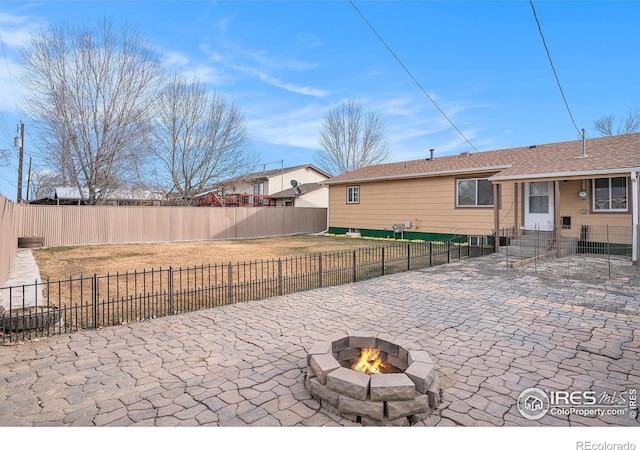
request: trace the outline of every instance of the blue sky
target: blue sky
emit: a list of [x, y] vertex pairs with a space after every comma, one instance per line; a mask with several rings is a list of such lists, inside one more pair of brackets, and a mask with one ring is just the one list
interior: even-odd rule
[[[329, 109], [350, 98], [359, 98], [366, 109], [375, 111], [384, 118], [394, 161], [427, 157], [432, 147], [438, 156], [473, 150], [418, 87], [348, 1], [17, 1], [0, 1], [0, 30], [3, 48], [0, 63], [0, 148], [10, 149], [15, 158], [0, 168], [0, 192], [15, 201], [17, 166], [13, 138], [19, 120], [26, 124], [25, 151], [33, 160], [34, 170], [45, 170], [47, 162], [38, 156], [37, 137], [30, 132], [29, 119], [19, 106], [24, 92], [21, 86], [18, 50], [31, 33], [50, 23], [92, 21], [103, 16], [137, 25], [146, 39], [163, 55], [166, 68], [179, 70], [236, 101], [245, 114], [253, 148], [269, 168], [313, 162], [320, 126]], [[357, 7], [420, 84], [478, 151], [570, 140], [578, 138], [554, 78], [529, 1], [355, 1]], [[631, 108], [640, 108], [638, 84], [640, 68], [640, 2], [628, 1], [536, 1], [534, 5], [566, 98], [578, 128], [585, 128], [589, 137], [596, 137], [592, 122], [606, 113], [621, 116]]]

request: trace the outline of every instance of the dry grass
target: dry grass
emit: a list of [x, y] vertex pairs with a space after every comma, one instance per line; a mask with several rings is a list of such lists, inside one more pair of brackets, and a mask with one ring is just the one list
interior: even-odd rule
[[42, 279], [58, 280], [83, 275], [103, 274], [156, 268], [181, 267], [190, 267], [218, 263], [233, 263], [330, 252], [355, 248], [374, 246], [373, 242], [365, 240], [320, 236], [301, 235], [297, 236], [246, 240], [185, 242], [140, 244], [123, 244], [69, 247], [57, 247], [33, 250], [33, 253], [39, 267]]

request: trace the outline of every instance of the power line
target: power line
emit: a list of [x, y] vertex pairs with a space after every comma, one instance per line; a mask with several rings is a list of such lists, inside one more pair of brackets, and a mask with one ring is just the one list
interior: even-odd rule
[[565, 95], [555, 68], [552, 59], [539, 21], [536, 12], [534, 5], [532, 0], [529, 1], [531, 6], [536, 23], [550, 64], [555, 78], [562, 97], [566, 108], [574, 127], [579, 134], [581, 134], [580, 130], [576, 124], [570, 109]]
[[[0, 43], [8, 75], [13, 95], [15, 101], [17, 98], [14, 86], [13, 79], [7, 56], [6, 51], [4, 40], [0, 32]], [[4, 114], [0, 113], [0, 127], [3, 133], [9, 142], [14, 141], [10, 136], [9, 138], [8, 127], [6, 121], [4, 117]]]
[[431, 102], [441, 114], [458, 133], [474, 151], [478, 152], [477, 148], [471, 143], [457, 126], [453, 122], [431, 96], [423, 87], [419, 81], [415, 78], [411, 72], [389, 46], [364, 15], [356, 6], [352, 0], [348, 0], [355, 10], [387, 49], [422, 92]]
[[0, 43], [2, 47], [3, 54], [5, 63], [7, 67], [7, 71], [9, 78], [14, 98], [15, 101], [17, 98], [13, 82], [13, 79], [11, 75], [11, 71], [9, 65], [5, 47], [3, 38], [1, 32], [0, 34]]

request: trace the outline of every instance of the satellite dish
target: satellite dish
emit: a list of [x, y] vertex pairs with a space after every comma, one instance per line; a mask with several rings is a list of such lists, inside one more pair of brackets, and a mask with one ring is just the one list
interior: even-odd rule
[[296, 196], [301, 194], [302, 192], [300, 188], [298, 187], [299, 185], [300, 184], [296, 181], [298, 180], [291, 180], [290, 182], [296, 194]]

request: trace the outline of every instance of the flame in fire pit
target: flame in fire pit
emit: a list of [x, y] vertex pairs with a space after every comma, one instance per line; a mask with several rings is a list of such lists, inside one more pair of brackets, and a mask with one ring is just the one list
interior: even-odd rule
[[380, 351], [379, 349], [367, 349], [363, 348], [360, 353], [360, 357], [351, 369], [367, 374], [382, 373], [382, 369], [384, 368], [384, 364], [382, 360], [378, 358]]

